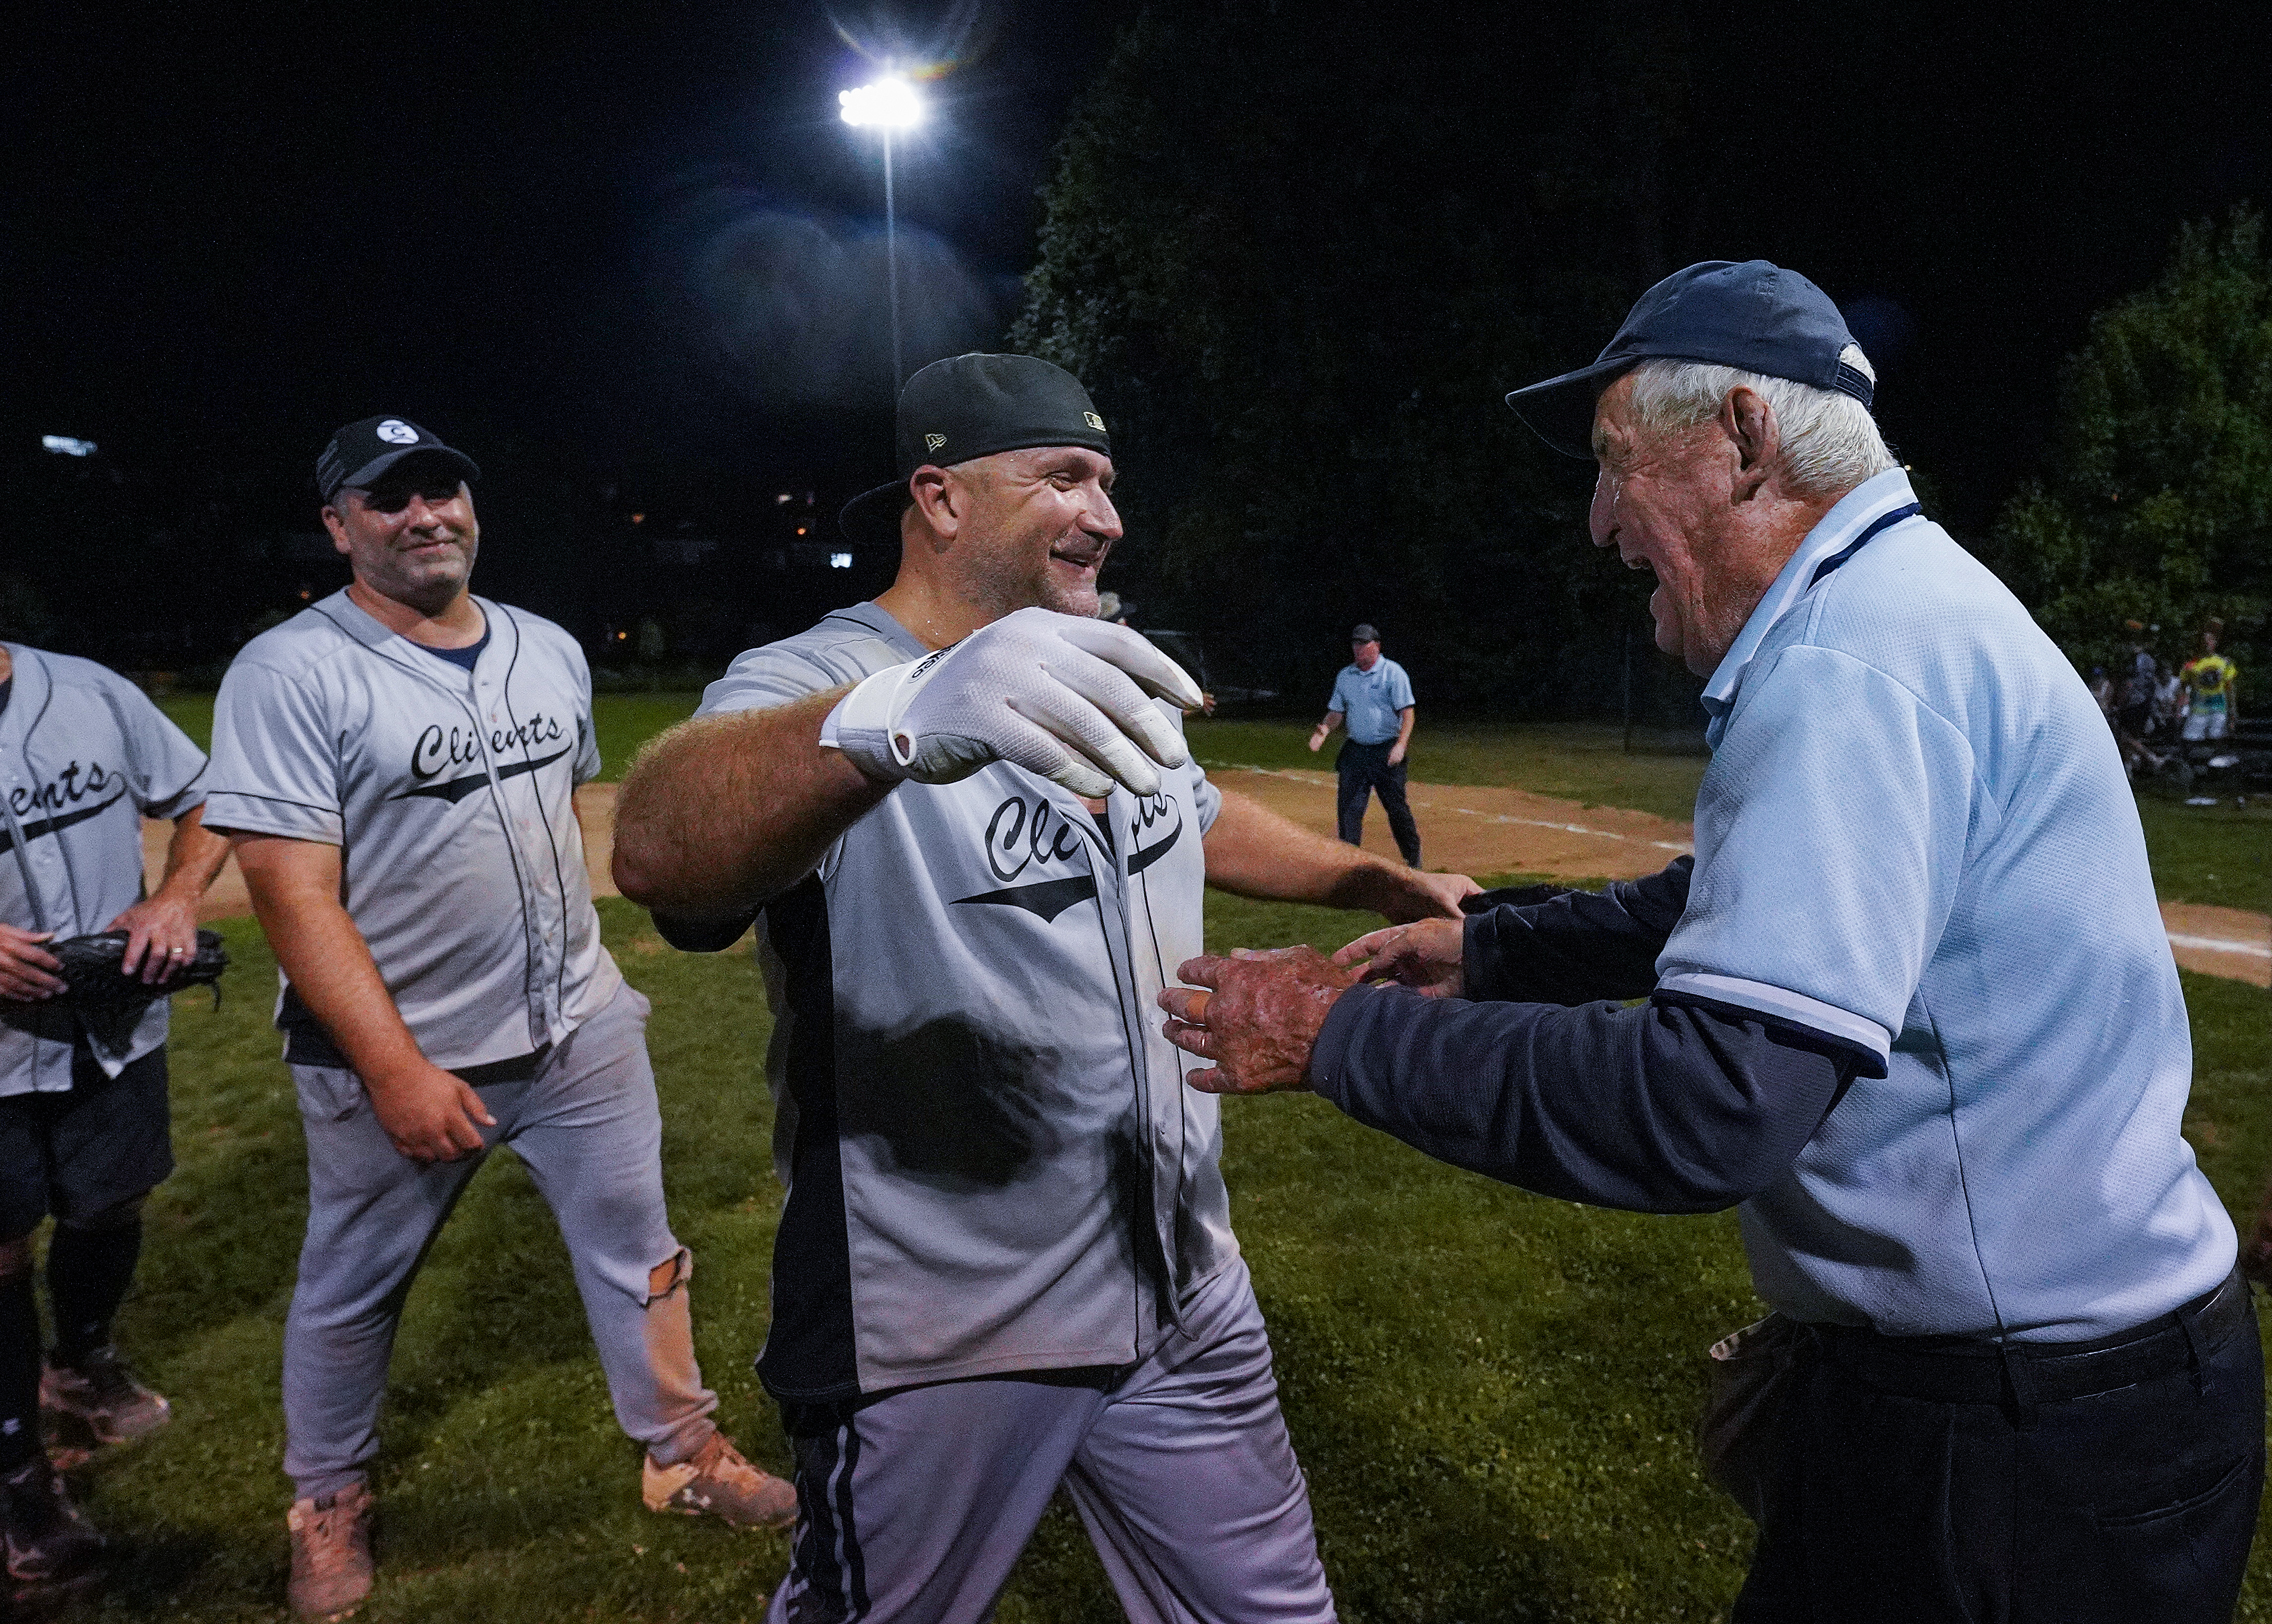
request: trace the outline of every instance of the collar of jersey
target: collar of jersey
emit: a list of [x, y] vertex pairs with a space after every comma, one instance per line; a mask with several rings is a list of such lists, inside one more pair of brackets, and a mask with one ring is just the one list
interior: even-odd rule
[[824, 619], [849, 621], [874, 633], [908, 660], [920, 659], [931, 652], [893, 616], [871, 600], [833, 611]]
[[[345, 587], [311, 606], [345, 632], [376, 652], [400, 637], [355, 602]], [[476, 595], [473, 600], [482, 610], [490, 633], [493, 635], [500, 621], [498, 606]], [[407, 638], [400, 640], [407, 645]]]
[[1814, 587], [1815, 571], [1881, 517], [1917, 500], [1905, 472], [1896, 467], [1871, 478], [1845, 495], [1807, 535], [1768, 589], [1709, 680], [1700, 699], [1711, 720], [1707, 739], [1715, 748], [1745, 672], [1762, 643], [1781, 620], [1807, 599]]

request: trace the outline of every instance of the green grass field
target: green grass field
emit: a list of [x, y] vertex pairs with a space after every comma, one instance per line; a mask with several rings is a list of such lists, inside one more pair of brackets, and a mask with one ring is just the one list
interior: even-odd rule
[[[1226, 1165], [1238, 1227], [1273, 1332], [1289, 1425], [1310, 1478], [1327, 1570], [1350, 1621], [1679, 1620], [1723, 1617], [1748, 1553], [1748, 1525], [1700, 1479], [1687, 1434], [1702, 1392], [1702, 1348], [1755, 1313], [1732, 1216], [1652, 1220], [1535, 1198], [1436, 1164], [1306, 1096], [1227, 1103]], [[382, 1585], [363, 1620], [754, 1620], [787, 1561], [786, 1540], [649, 1515], [637, 1501], [637, 1450], [616, 1432], [557, 1236], [522, 1169], [505, 1153], [474, 1183], [413, 1292], [395, 1359], [380, 1489]], [[145, 1444], [98, 1457], [78, 1477], [116, 1549], [101, 1616], [211, 1621], [280, 1618], [286, 1545], [277, 1360], [305, 1192], [295, 1107], [266, 1017], [273, 962], [250, 920], [227, 927], [237, 963], [223, 1007], [180, 999], [174, 1053], [179, 1173], [157, 1194], [140, 1283], [122, 1321], [122, 1341], [178, 1407], [175, 1426]], [[779, 1196], [766, 1144], [772, 1110], [759, 1072], [767, 1022], [749, 955], [683, 956], [662, 947], [635, 908], [602, 903], [609, 945], [656, 1007], [650, 1043], [661, 1085], [674, 1224], [699, 1259], [693, 1295], [699, 1349], [727, 1423], [755, 1459], [784, 1466], [776, 1418], [749, 1366], [765, 1332], [768, 1254]], [[2232, 982], [2186, 977], [2198, 1058], [2189, 1134], [2237, 1219], [2246, 1223], [2272, 1150], [2266, 993]], [[1614, 732], [1513, 729], [1453, 732], [1416, 756], [1416, 776], [1510, 782], [1589, 801], [1665, 811], [1700, 760], [1622, 756]], [[1045, 1522], [1001, 1605], [1011, 1624], [1102, 1624], [1118, 1616], [1078, 1525], [1062, 1508]], [[1210, 945], [1338, 944], [1368, 926], [1366, 917], [1210, 897]], [[2176, 823], [2203, 901], [2241, 901], [2224, 876], [2262, 835], [2252, 821]], [[1205, 722], [1192, 735], [1207, 759], [1297, 766], [1303, 726]], [[691, 705], [658, 695], [602, 700], [602, 744], [618, 770], [637, 735]], [[2272, 1543], [2264, 1544], [2239, 1616], [2272, 1620]]]

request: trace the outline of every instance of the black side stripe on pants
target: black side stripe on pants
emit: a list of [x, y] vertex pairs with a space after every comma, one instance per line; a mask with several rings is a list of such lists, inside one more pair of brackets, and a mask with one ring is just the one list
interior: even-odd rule
[[870, 1604], [854, 1507], [854, 1479], [861, 1454], [858, 1436], [848, 1417], [836, 1426], [800, 1441], [797, 1486], [803, 1515], [794, 1552], [794, 1577], [803, 1580], [792, 1595], [792, 1624], [850, 1624], [869, 1615]]

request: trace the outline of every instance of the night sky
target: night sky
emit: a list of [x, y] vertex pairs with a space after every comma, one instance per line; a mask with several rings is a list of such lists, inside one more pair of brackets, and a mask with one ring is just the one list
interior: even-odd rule
[[[653, 4], [50, 10], [21, 49], [6, 296], [20, 380], [0, 411], [0, 434], [21, 446], [45, 431], [84, 436], [154, 478], [218, 465], [305, 504], [305, 469], [331, 425], [378, 409], [411, 415], [482, 457], [521, 456], [609, 477], [640, 469], [699, 506], [738, 488], [795, 483], [841, 494], [886, 473], [876, 143], [838, 121], [834, 94], [872, 71], [848, 41], [963, 63], [932, 87], [940, 116], [901, 152], [897, 174], [912, 292], [910, 362], [998, 338], [1031, 255], [1039, 184], [1060, 122], [1136, 5], [1051, 6], [1035, 0], [868, 11], [688, 1]], [[2039, 466], [2060, 358], [2081, 341], [2089, 311], [2151, 279], [2179, 221], [2272, 196], [2271, 7], [1977, 8], [1846, 27], [1838, 9], [1688, 6], [1692, 120], [1723, 157], [1695, 170], [1708, 195], [1672, 198], [1679, 247], [1708, 257], [1768, 256], [1806, 271], [1851, 310], [1880, 362], [1888, 429], [1937, 475], [1959, 526], [1984, 524], [2014, 483]]]

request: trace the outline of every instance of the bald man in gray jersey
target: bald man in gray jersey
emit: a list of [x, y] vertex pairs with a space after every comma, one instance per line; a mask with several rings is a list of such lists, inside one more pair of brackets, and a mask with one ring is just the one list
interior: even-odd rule
[[788, 1486], [749, 1465], [717, 1426], [693, 1356], [687, 1298], [691, 1256], [671, 1235], [663, 1203], [658, 1103], [643, 1036], [648, 1007], [602, 946], [572, 790], [599, 770], [586, 663], [574, 640], [550, 622], [469, 594], [477, 537], [467, 458], [403, 419], [385, 417], [341, 429], [318, 467], [326, 527], [355, 570], [351, 585], [247, 645], [228, 673], [216, 704], [210, 818], [228, 831], [285, 979], [279, 1010], [310, 1149], [310, 1212], [285, 1344], [286, 1468], [294, 1478], [292, 1606], [303, 1617], [336, 1616], [371, 1590], [368, 1471], [400, 1307], [427, 1246], [490, 1149], [512, 1144], [559, 1222], [621, 1426], [646, 1447], [642, 1493], [650, 1508], [774, 1526], [794, 1509]]

